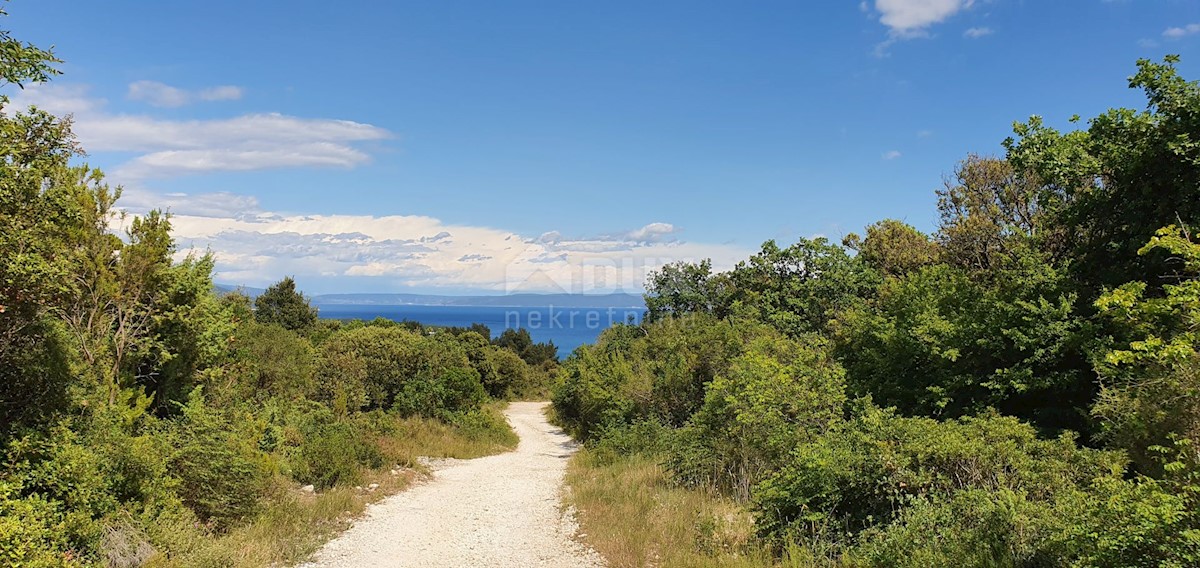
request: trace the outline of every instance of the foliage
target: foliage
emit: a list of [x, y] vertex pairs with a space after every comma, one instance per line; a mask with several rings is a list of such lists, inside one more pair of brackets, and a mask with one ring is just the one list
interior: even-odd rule
[[1077, 448], [1071, 436], [1048, 440], [1040, 439], [1034, 429], [1011, 417], [985, 416], [942, 422], [926, 418], [907, 418], [865, 405], [856, 416], [831, 432], [793, 450], [790, 462], [756, 488], [755, 501], [760, 531], [769, 538], [778, 539], [812, 533], [826, 527], [836, 532], [853, 534], [879, 523], [891, 522], [901, 510], [917, 501], [948, 499], [965, 490], [976, 489], [989, 492], [1012, 491], [1032, 501], [1050, 500], [1098, 477], [1121, 472], [1120, 455]]
[[896, 219], [886, 219], [867, 226], [865, 238], [851, 232], [842, 242], [845, 246], [856, 251], [860, 259], [877, 272], [889, 276], [902, 276], [936, 262], [940, 254], [940, 249], [930, 238], [910, 225]]
[[1128, 450], [1143, 470], [1153, 471], [1154, 462], [1151, 447], [1168, 445], [1172, 435], [1182, 436], [1200, 445], [1200, 277], [1200, 245], [1193, 243], [1188, 232], [1173, 225], [1161, 229], [1138, 253], [1146, 255], [1159, 251], [1168, 252], [1175, 265], [1170, 279], [1176, 283], [1164, 285], [1161, 297], [1150, 296], [1145, 282], [1132, 282], [1104, 294], [1096, 303], [1097, 308], [1121, 328], [1130, 341], [1106, 351], [1097, 365], [1102, 377], [1102, 389], [1092, 412], [1103, 421], [1102, 435], [1114, 445]]
[[818, 337], [801, 342], [770, 336], [753, 340], [742, 354], [733, 359], [727, 372], [713, 379], [706, 390], [704, 405], [693, 415], [691, 431], [685, 431], [682, 446], [687, 449], [671, 456], [667, 461], [677, 478], [689, 484], [723, 488], [744, 499], [749, 496], [750, 488], [784, 463], [794, 447], [803, 442], [826, 433], [842, 420], [846, 401], [843, 370], [830, 356], [823, 342]]
[[535, 343], [526, 329], [517, 329], [507, 328], [492, 342], [498, 347], [511, 351], [517, 355], [529, 365], [540, 365], [545, 363], [557, 361], [558, 356], [557, 348], [552, 341]]
[[747, 342], [754, 337], [773, 333], [766, 325], [751, 323], [726, 323], [706, 315], [698, 314], [688, 318], [671, 318], [648, 324], [643, 328], [630, 325], [619, 325], [603, 332], [595, 345], [582, 347], [564, 364], [564, 377], [554, 397], [559, 419], [586, 441], [606, 430], [648, 419], [672, 426], [681, 426], [703, 405], [706, 387], [716, 377], [724, 373], [734, 358], [744, 350]]
[[1200, 223], [1200, 201], [1196, 193], [1200, 183], [1200, 141], [1195, 140], [1200, 128], [1200, 86], [1177, 75], [1178, 56], [1168, 56], [1160, 63], [1139, 59], [1136, 74], [1129, 79], [1129, 87], [1144, 90], [1148, 106], [1143, 112], [1117, 107], [1089, 120], [1087, 130], [1060, 133], [1036, 117], [1015, 127], [1016, 136], [1005, 142], [1009, 160], [1017, 169], [1035, 174], [1040, 182], [1044, 208], [1057, 210], [1055, 223], [1069, 230], [1073, 275], [1087, 287], [1086, 298], [1095, 298], [1102, 287], [1113, 287], [1137, 280], [1156, 286], [1155, 277], [1165, 272], [1166, 255], [1137, 253], [1158, 228], [1181, 222], [1192, 227]]
[[645, 303], [648, 311], [646, 316], [649, 321], [655, 321], [666, 317], [700, 313], [712, 314], [723, 318], [730, 306], [730, 298], [731, 284], [727, 276], [713, 274], [710, 260], [706, 259], [698, 263], [677, 262], [668, 264], [648, 275], [646, 285]]
[[1051, 428], [1085, 428], [1080, 412], [1072, 411], [1090, 400], [1091, 390], [1074, 358], [1079, 358], [1076, 339], [1082, 327], [1074, 315], [1074, 296], [1056, 291], [1061, 286], [1054, 271], [1036, 266], [991, 285], [974, 282], [962, 270], [939, 264], [884, 284], [873, 307], [845, 311], [833, 325], [838, 355], [846, 367], [853, 392], [870, 395], [909, 414], [959, 416], [994, 407]]
[[941, 220], [937, 238], [946, 262], [983, 279], [993, 278], [1020, 266], [1021, 259], [1037, 251], [1044, 253], [1047, 259], [1056, 259], [1062, 248], [1062, 233], [1046, 210], [1054, 206], [1042, 203], [1042, 192], [1037, 176], [1031, 172], [1019, 171], [1007, 160], [970, 155], [958, 165], [954, 180], [948, 180], [938, 192], [938, 208]]
[[211, 522], [217, 529], [226, 529], [248, 518], [258, 510], [260, 497], [266, 487], [268, 473], [261, 455], [252, 438], [239, 434], [237, 427], [205, 405], [198, 392], [184, 408], [183, 419], [173, 425], [167, 437], [174, 449], [168, 460], [170, 469], [180, 480], [178, 493], [183, 502], [203, 520]]
[[[478, 373], [472, 368], [465, 349], [458, 341], [442, 341], [437, 337], [410, 331], [401, 327], [368, 326], [348, 330], [332, 337], [323, 344], [324, 361], [338, 363], [343, 368], [335, 369], [334, 375], [346, 380], [346, 384], [336, 387], [348, 398], [360, 389], [365, 395], [363, 409], [394, 409], [404, 415], [421, 414], [429, 416], [477, 408], [486, 395]], [[361, 365], [361, 374], [355, 374], [355, 365]], [[356, 378], [361, 379], [361, 385], [352, 384]]]
[[364, 434], [362, 424], [355, 422], [336, 420], [332, 413], [318, 411], [305, 417], [300, 429], [303, 440], [292, 462], [295, 476], [298, 481], [315, 485], [319, 489], [328, 489], [340, 483], [351, 485], [360, 481], [360, 468], [379, 468], [384, 464], [380, 450]]
[[302, 294], [297, 291], [295, 281], [290, 276], [285, 278], [269, 287], [255, 299], [255, 318], [259, 323], [272, 324], [294, 331], [306, 331], [316, 323], [317, 317], [317, 310], [310, 305], [308, 299]]
[[823, 331], [827, 323], [835, 314], [856, 304], [859, 298], [869, 296], [876, 284], [877, 276], [861, 259], [849, 256], [843, 248], [823, 238], [801, 240], [790, 246], [781, 249], [773, 240], [764, 243], [760, 252], [740, 263], [730, 274], [734, 287], [734, 312], [747, 313], [791, 336]]

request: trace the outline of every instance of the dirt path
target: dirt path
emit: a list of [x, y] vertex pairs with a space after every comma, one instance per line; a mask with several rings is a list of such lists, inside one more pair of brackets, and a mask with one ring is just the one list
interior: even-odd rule
[[546, 421], [542, 413], [546, 403], [516, 402], [504, 412], [521, 440], [514, 452], [471, 460], [453, 461], [436, 471], [432, 480], [370, 506], [365, 517], [317, 553], [309, 568], [432, 567], [602, 567], [599, 555], [572, 539], [576, 528], [572, 517], [562, 514], [558, 499], [567, 460], [575, 449], [572, 439]]

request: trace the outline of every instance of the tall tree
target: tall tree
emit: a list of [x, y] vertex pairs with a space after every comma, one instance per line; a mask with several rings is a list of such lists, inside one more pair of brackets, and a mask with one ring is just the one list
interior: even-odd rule
[[743, 311], [791, 336], [824, 330], [831, 319], [838, 313], [870, 294], [877, 285], [878, 275], [864, 265], [862, 260], [848, 255], [845, 249], [823, 238], [803, 239], [788, 247], [782, 249], [773, 241], [764, 242], [761, 252], [738, 264], [730, 276], [734, 286], [735, 311]]
[[1017, 258], [1032, 251], [1039, 251], [1049, 261], [1061, 260], [1063, 249], [1062, 229], [1047, 215], [1039, 180], [1032, 172], [1016, 170], [1007, 160], [970, 155], [959, 164], [954, 177], [946, 181], [943, 189], [938, 191], [938, 208], [941, 220], [937, 237], [947, 262], [981, 276], [1013, 268]]
[[647, 319], [654, 321], [667, 317], [699, 313], [708, 313], [723, 317], [728, 309], [730, 286], [727, 275], [713, 273], [710, 258], [695, 263], [681, 261], [665, 265], [648, 275], [644, 299], [648, 310]]
[[910, 225], [896, 219], [886, 219], [867, 226], [865, 238], [852, 233], [843, 240], [844, 246], [857, 251], [859, 258], [876, 271], [888, 276], [901, 276], [938, 261], [940, 248], [928, 236]]
[[1057, 223], [1068, 230], [1076, 259], [1072, 264], [1076, 277], [1088, 287], [1089, 300], [1106, 288], [1137, 280], [1158, 287], [1157, 277], [1168, 269], [1166, 252], [1137, 253], [1159, 228], [1172, 224], [1200, 226], [1200, 85], [1180, 77], [1175, 67], [1179, 57], [1168, 56], [1160, 63], [1140, 59], [1137, 73], [1128, 80], [1130, 88], [1143, 89], [1148, 102], [1144, 112], [1123, 108], [1112, 109], [1088, 121], [1088, 129], [1065, 133], [1046, 126], [1038, 116], [1015, 126], [1016, 137], [1005, 141], [1009, 161], [1020, 170], [1038, 175], [1043, 204], [1062, 208]]
[[271, 286], [262, 294], [255, 299], [255, 318], [259, 323], [274, 324], [293, 331], [302, 331], [310, 329], [317, 321], [317, 310], [311, 306], [308, 299], [296, 290], [296, 286], [293, 278], [289, 276], [284, 278], [279, 282]]

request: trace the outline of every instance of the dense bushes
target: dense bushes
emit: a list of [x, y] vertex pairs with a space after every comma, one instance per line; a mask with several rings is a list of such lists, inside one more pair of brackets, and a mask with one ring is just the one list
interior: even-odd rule
[[[471, 456], [515, 445], [513, 434], [487, 401], [544, 389], [556, 363], [552, 346], [531, 343], [522, 347], [535, 366], [478, 333], [410, 327], [388, 322], [317, 322], [314, 311], [288, 278], [254, 304], [238, 293], [218, 297], [212, 284], [213, 257], [195, 254], [176, 262], [169, 215], [157, 211], [132, 219], [123, 239], [111, 233], [118, 191], [109, 190], [98, 171], [69, 165], [78, 150], [67, 122], [37, 111], [12, 115], [6, 107], [0, 115], [0, 248], [26, 251], [19, 255], [0, 254], [0, 566], [111, 566], [169, 565], [229, 566], [246, 555], [221, 548], [235, 534], [254, 535], [269, 547], [292, 548], [286, 557], [263, 555], [260, 566], [294, 559], [304, 548], [276, 543], [302, 537], [295, 532], [328, 530], [279, 522], [281, 508], [305, 509], [296, 496], [304, 483], [353, 497], [351, 486], [374, 469], [415, 464], [416, 452]], [[43, 53], [0, 34], [6, 63]], [[288, 534], [259, 534], [245, 527], [257, 523], [287, 525]], [[346, 510], [341, 504], [326, 505], [326, 525]]]
[[1130, 85], [1146, 90], [1147, 111], [1113, 110], [1092, 120], [1088, 130], [1061, 134], [1034, 117], [1005, 142], [1006, 158], [968, 157], [938, 193], [941, 224], [933, 236], [889, 219], [843, 241], [857, 255], [820, 238], [782, 247], [773, 242], [727, 273], [714, 273], [709, 262], [670, 264], [649, 277], [646, 324], [609, 329], [594, 346], [580, 349], [567, 361], [554, 400], [559, 419], [589, 444], [589, 460], [609, 468], [627, 456], [635, 468], [650, 456], [669, 470], [674, 482], [739, 500], [754, 513], [759, 542], [790, 564], [860, 566], [1200, 566], [1200, 250], [1192, 231], [1198, 226], [1194, 127], [1200, 112], [1200, 85], [1180, 79], [1169, 57], [1163, 64], [1142, 61]]
[[1052, 501], [1060, 494], [1083, 487], [1095, 479], [1120, 473], [1124, 464], [1118, 455], [1078, 448], [1071, 438], [1039, 440], [1034, 429], [1013, 418], [993, 416], [939, 422], [931, 419], [901, 417], [867, 405], [851, 419], [793, 450], [789, 461], [755, 489], [755, 508], [759, 511], [760, 531], [769, 538], [787, 541], [787, 537], [828, 530], [841, 534], [853, 533], [895, 520], [895, 516], [914, 503], [952, 501], [959, 493], [976, 490], [989, 494], [1002, 492], [1036, 502]]
[[224, 419], [205, 406], [198, 392], [184, 408], [183, 418], [168, 425], [167, 443], [173, 450], [167, 461], [168, 469], [179, 481], [176, 491], [182, 501], [204, 521], [209, 522], [217, 529], [225, 529], [253, 515], [257, 510], [269, 473], [260, 450], [254, 440], [230, 426], [245, 426]]

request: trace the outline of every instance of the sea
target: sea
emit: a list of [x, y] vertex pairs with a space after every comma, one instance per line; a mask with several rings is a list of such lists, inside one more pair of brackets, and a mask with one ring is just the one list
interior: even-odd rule
[[553, 341], [558, 348], [559, 358], [565, 358], [580, 345], [593, 343], [604, 329], [618, 323], [639, 323], [646, 312], [643, 308], [528, 307], [400, 305], [323, 304], [318, 306], [320, 317], [341, 320], [385, 318], [396, 321], [414, 321], [433, 326], [469, 326], [474, 323], [480, 323], [490, 327], [494, 338], [507, 329], [525, 328], [535, 342]]

